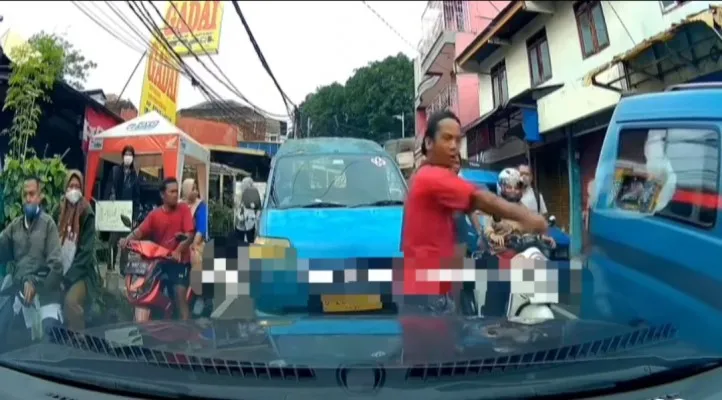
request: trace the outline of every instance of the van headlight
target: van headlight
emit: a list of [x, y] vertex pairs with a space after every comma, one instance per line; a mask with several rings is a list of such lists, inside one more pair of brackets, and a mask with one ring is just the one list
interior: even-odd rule
[[290, 257], [287, 250], [292, 247], [289, 240], [281, 238], [257, 237], [253, 244], [249, 245], [249, 259], [284, 259]]
[[260, 237], [256, 237], [255, 242], [254, 240], [254, 245], [265, 246], [283, 247], [286, 248], [291, 247], [291, 242], [287, 239], [282, 238]]

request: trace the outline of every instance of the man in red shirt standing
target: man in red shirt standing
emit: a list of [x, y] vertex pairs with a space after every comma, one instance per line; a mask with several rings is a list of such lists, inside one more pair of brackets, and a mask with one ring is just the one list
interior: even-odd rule
[[[172, 261], [162, 264], [170, 283], [173, 287], [175, 302], [182, 319], [187, 321], [190, 317], [190, 309], [186, 297], [189, 284], [190, 266], [190, 253], [189, 248], [194, 236], [195, 227], [190, 209], [187, 204], [178, 202], [179, 187], [177, 179], [171, 177], [164, 180], [160, 189], [163, 205], [153, 210], [140, 225], [137, 229], [133, 231], [124, 239], [119, 242], [122, 248], [128, 240], [139, 240], [148, 239], [161, 246], [174, 249], [172, 255]], [[176, 239], [178, 232], [187, 235], [187, 239], [181, 242]]]
[[522, 206], [508, 202], [489, 191], [481, 190], [459, 177], [452, 171], [452, 167], [458, 160], [462, 136], [458, 117], [448, 110], [430, 115], [421, 151], [426, 158], [424, 165], [412, 177], [404, 215], [402, 238], [402, 249], [404, 253], [404, 280], [403, 285], [404, 303], [434, 312], [447, 312], [454, 307], [450, 297], [451, 283], [439, 281], [438, 274], [427, 274], [428, 270], [452, 269], [455, 250], [455, 236], [454, 213], [459, 212], [466, 213], [479, 210], [487, 214], [516, 221], [527, 231], [542, 233], [548, 229], [546, 219]]

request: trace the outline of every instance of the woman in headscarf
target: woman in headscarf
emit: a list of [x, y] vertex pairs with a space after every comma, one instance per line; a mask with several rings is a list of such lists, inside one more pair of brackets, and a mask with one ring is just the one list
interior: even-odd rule
[[239, 237], [239, 241], [246, 244], [254, 243], [256, 231], [256, 222], [260, 210], [261, 204], [260, 194], [254, 184], [252, 177], [245, 177], [241, 182], [241, 196], [239, 208], [239, 212], [236, 223], [236, 230]]
[[[183, 180], [181, 194], [183, 199], [189, 206], [194, 219], [195, 227], [196, 231], [194, 239], [191, 245], [191, 264], [192, 270], [198, 271], [202, 271], [202, 256], [205, 243], [208, 239], [208, 209], [206, 203], [201, 199], [197, 184], [193, 178]], [[193, 287], [193, 290], [200, 294], [200, 288]]]
[[80, 171], [70, 170], [66, 182], [66, 192], [60, 206], [60, 213], [58, 226], [64, 267], [64, 287], [66, 291], [64, 303], [64, 312], [68, 327], [74, 331], [79, 331], [85, 328], [85, 307], [88, 295], [99, 283], [99, 276], [96, 268], [95, 255], [95, 244], [96, 236], [94, 215], [91, 206], [82, 194], [83, 182], [83, 177]]

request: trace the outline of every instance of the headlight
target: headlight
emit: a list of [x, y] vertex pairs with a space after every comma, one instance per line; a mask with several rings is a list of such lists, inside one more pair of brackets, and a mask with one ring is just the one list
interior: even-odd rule
[[254, 243], [249, 246], [249, 259], [282, 259], [287, 258], [287, 251], [291, 246], [290, 240], [279, 238], [257, 237]]

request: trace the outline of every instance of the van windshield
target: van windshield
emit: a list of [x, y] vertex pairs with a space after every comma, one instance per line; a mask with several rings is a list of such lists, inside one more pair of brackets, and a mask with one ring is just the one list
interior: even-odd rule
[[407, 190], [400, 172], [389, 157], [379, 156], [337, 154], [339, 155], [308, 155], [288, 156], [280, 158], [275, 165], [272, 186], [269, 192], [268, 208], [325, 207], [393, 206], [402, 204], [406, 197]]

